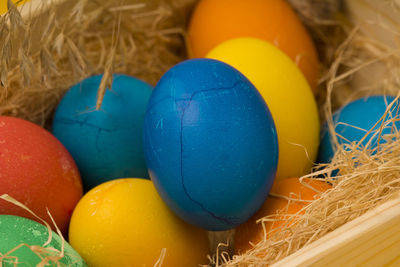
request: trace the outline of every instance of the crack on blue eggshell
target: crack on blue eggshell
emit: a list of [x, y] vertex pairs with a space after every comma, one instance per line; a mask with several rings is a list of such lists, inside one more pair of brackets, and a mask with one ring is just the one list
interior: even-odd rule
[[110, 129], [101, 127], [96, 125], [92, 123], [87, 122], [88, 117], [86, 117], [83, 121], [79, 120], [75, 120], [67, 118], [60, 118], [54, 119], [54, 122], [61, 123], [59, 124], [71, 125], [75, 124], [84, 125], [93, 128], [97, 129], [96, 139], [95, 142], [95, 146], [97, 151], [100, 151], [98, 144], [98, 141], [100, 137], [101, 132], [105, 131], [106, 132], [111, 132], [115, 131], [114, 129]]
[[97, 151], [100, 152], [101, 149], [100, 148], [98, 142], [99, 144], [100, 133], [101, 135], [102, 130], [103, 129], [99, 128], [97, 130], [95, 141], [95, 146]]
[[54, 119], [54, 122], [58, 122], [64, 124], [74, 124], [85, 125], [94, 128], [100, 129], [103, 131], [105, 131], [110, 132], [114, 130], [112, 129], [104, 128], [92, 123], [87, 122], [88, 118], [87, 116], [84, 121], [79, 120], [75, 120], [67, 118], [62, 118]]
[[[225, 217], [219, 216], [206, 208], [201, 202], [194, 199], [189, 193], [185, 185], [185, 182], [183, 170], [183, 122], [186, 110], [190, 107], [192, 101], [195, 96], [200, 93], [206, 93], [214, 91], [229, 90], [233, 90], [240, 84], [245, 82], [241, 80], [235, 82], [232, 86], [226, 87], [212, 88], [193, 92], [189, 99], [179, 99], [175, 100], [176, 105], [181, 108], [181, 112], [182, 112], [181, 116], [180, 127], [180, 163], [181, 183], [184, 191], [188, 198], [197, 205], [203, 210], [214, 218], [230, 226], [237, 224], [237, 219], [233, 217]], [[179, 105], [176, 103], [177, 101], [185, 103], [187, 105]], [[234, 95], [237, 95], [236, 90]]]

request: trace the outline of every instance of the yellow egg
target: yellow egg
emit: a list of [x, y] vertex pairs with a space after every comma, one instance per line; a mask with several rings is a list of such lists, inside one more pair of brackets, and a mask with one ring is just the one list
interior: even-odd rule
[[[8, 7], [7, 4], [8, 6], [7, 0], [1, 0], [0, 3], [0, 15], [6, 13], [8, 11]], [[19, 6], [19, 5], [23, 4], [28, 1], [30, 0], [12, 0], [12, 1], [14, 4]]]
[[185, 223], [173, 214], [162, 201], [150, 180], [142, 179], [127, 178], [110, 181], [93, 188], [81, 199], [73, 213], [69, 231], [69, 240], [71, 245], [85, 260], [89, 266], [153, 266], [157, 261], [165, 247], [165, 257], [162, 266], [184, 267], [197, 266], [208, 262], [206, 258], [209, 251], [208, 245], [207, 232]]
[[319, 122], [317, 106], [312, 91], [303, 75], [290, 58], [273, 45], [263, 40], [252, 38], [239, 38], [229, 40], [219, 45], [209, 52], [206, 57], [216, 59], [232, 65], [246, 76], [257, 88], [269, 107], [277, 129], [279, 148], [279, 156], [277, 178], [298, 177], [309, 172], [312, 165], [316, 158], [319, 141]]
[[244, 37], [249, 37], [258, 38], [272, 43], [284, 52], [298, 65], [316, 94], [318, 89], [319, 65], [317, 52], [314, 44], [306, 29], [299, 18], [286, 0], [200, 0], [193, 11], [188, 28], [187, 41], [188, 52], [191, 57], [203, 57], [213, 48], [219, 44], [230, 39]]

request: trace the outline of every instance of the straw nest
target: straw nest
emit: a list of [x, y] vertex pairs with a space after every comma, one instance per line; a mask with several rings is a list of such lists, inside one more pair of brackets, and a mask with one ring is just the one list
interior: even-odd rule
[[[23, 20], [16, 8], [10, 3], [9, 12], [0, 18], [0, 115], [10, 115], [27, 119], [43, 126], [49, 125], [55, 106], [68, 88], [83, 78], [98, 73], [106, 73], [99, 89], [99, 107], [103, 92], [111, 83], [111, 74], [115, 72], [136, 76], [154, 85], [167, 69], [186, 58], [185, 39], [185, 30], [189, 16], [196, 0], [106, 1], [89, 0], [68, 1], [67, 7], [61, 9], [70, 11], [61, 16], [56, 6], [50, 6], [44, 15]], [[374, 149], [363, 147], [355, 143], [346, 146], [339, 146], [332, 163], [315, 167], [314, 171], [305, 177], [319, 178], [323, 175], [333, 186], [331, 190], [321, 193], [319, 198], [306, 207], [304, 213], [291, 216], [287, 224], [292, 227], [284, 227], [271, 238], [256, 244], [253, 249], [242, 255], [229, 255], [226, 251], [211, 259], [211, 264], [222, 266], [264, 266], [279, 260], [398, 194], [400, 190], [400, 142], [398, 129], [394, 129], [392, 136], [379, 136], [379, 129], [385, 126], [378, 122], [374, 133], [381, 138], [386, 138], [387, 142]], [[399, 51], [369, 36], [360, 25], [371, 21], [358, 21], [355, 26], [343, 10], [340, 1], [320, 1], [290, 0], [309, 29], [319, 49], [322, 71], [320, 83], [321, 93], [317, 98], [320, 108], [321, 120], [331, 122], [332, 112], [355, 98], [375, 94], [397, 95], [399, 82]], [[364, 84], [359, 79], [378, 67], [384, 68], [377, 82]], [[397, 9], [396, 1], [384, 1]], [[259, 221], [274, 220], [273, 215]], [[379, 26], [386, 28], [385, 24], [381, 21]], [[43, 9], [47, 1], [42, 1]]]
[[65, 241], [60, 230], [59, 230], [52, 217], [48, 209], [47, 212], [55, 228], [57, 233], [60, 237], [61, 244], [61, 248], [59, 249], [49, 246], [53, 239], [54, 235], [49, 224], [44, 220], [38, 216], [26, 206], [20, 202], [13, 198], [7, 194], [2, 194], [4, 195], [0, 195], [0, 199], [11, 203], [25, 210], [35, 217], [41, 223], [46, 226], [48, 233], [48, 238], [46, 242], [41, 246], [22, 243], [17, 246], [4, 254], [0, 253], [0, 263], [5, 265], [16, 264], [18, 263], [18, 258], [10, 254], [23, 247], [27, 248], [37, 255], [42, 261], [36, 266], [38, 267], [48, 266], [55, 262], [58, 266], [62, 266], [66, 265], [59, 261], [65, 256], [70, 254], [64, 252], [65, 245]]

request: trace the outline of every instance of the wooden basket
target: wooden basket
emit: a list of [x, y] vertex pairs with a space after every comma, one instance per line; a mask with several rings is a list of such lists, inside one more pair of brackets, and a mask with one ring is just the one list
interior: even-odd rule
[[[354, 220], [345, 224], [314, 242], [304, 247], [293, 254], [275, 263], [273, 266], [381, 266], [400, 266], [400, 196], [382, 204]], [[74, 7], [73, 1], [69, 0], [48, 0], [44, 6], [43, 0], [31, 0], [19, 8], [22, 17], [28, 20], [33, 18], [37, 21], [40, 22], [42, 17], [49, 17], [48, 7], [57, 7], [57, 17], [63, 18], [64, 14], [69, 14]], [[37, 52], [41, 44], [41, 40], [33, 33], [29, 49], [33, 54]], [[47, 26], [45, 23], [37, 23], [31, 31], [39, 33], [43, 32]], [[10, 70], [20, 64], [18, 54], [14, 54], [9, 67]], [[361, 16], [354, 7], [350, 7], [350, 13], [355, 17]], [[389, 20], [392, 21], [393, 15], [397, 15], [397, 20], [400, 16], [400, 14], [392, 9]], [[398, 45], [397, 36], [393, 39], [387, 40], [392, 45]], [[13, 41], [15, 46], [24, 41], [16, 37]], [[47, 116], [44, 120], [35, 121], [44, 125], [48, 118]], [[132, 0], [132, 5], [140, 4], [141, 1], [136, 1]], [[349, 0], [349, 7], [356, 1]], [[98, 0], [99, 3], [103, 2], [107, 2], [107, 0]], [[60, 97], [62, 92], [57, 95], [56, 99]]]

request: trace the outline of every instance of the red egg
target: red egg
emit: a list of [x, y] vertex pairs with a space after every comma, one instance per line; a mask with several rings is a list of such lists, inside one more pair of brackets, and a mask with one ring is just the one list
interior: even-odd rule
[[[65, 234], [67, 231], [70, 218], [73, 210], [79, 200], [82, 196], [82, 182], [76, 165], [71, 156], [61, 143], [50, 133], [44, 129], [30, 122], [21, 119], [10, 117], [0, 116], [0, 195], [7, 194], [18, 200], [51, 225], [53, 225], [50, 218], [47, 213], [46, 208], [48, 208], [59, 229]], [[25, 210], [0, 198], [0, 214], [8, 214], [20, 216], [37, 220]]]

